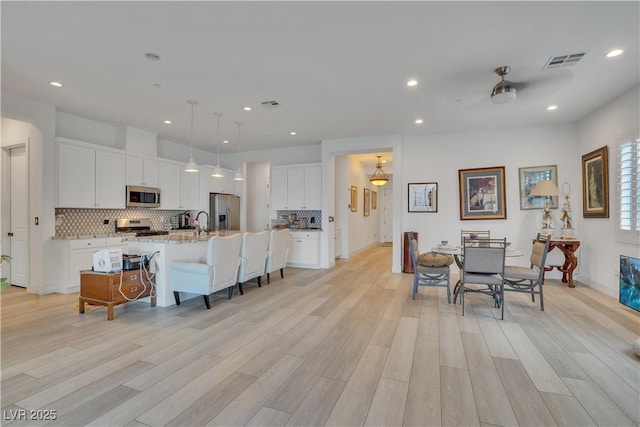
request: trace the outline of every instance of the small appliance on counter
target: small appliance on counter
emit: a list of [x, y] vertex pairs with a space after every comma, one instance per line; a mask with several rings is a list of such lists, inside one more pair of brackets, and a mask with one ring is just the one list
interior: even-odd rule
[[93, 253], [93, 271], [106, 273], [108, 272], [119, 271], [123, 269], [123, 256], [122, 249], [103, 249]]
[[305, 218], [301, 218], [299, 219], [298, 220], [298, 228], [301, 229], [306, 229], [308, 224], [307, 223], [307, 219]]
[[149, 261], [145, 256], [144, 261], [142, 256], [138, 255], [124, 254], [123, 257], [123, 265], [122, 269], [126, 271], [140, 269], [142, 263], [144, 263], [144, 267], [148, 267]]

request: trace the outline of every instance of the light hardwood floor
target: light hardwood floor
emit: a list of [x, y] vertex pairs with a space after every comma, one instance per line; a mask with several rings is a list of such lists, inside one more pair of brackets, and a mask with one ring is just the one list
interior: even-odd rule
[[[2, 292], [2, 425], [189, 426], [281, 426], [341, 426], [522, 425], [623, 426], [640, 424], [640, 359], [632, 353], [631, 343], [640, 336], [640, 315], [613, 299], [578, 283], [573, 290], [552, 279], [545, 284], [545, 312], [523, 294], [508, 293], [504, 321], [485, 295], [473, 294], [466, 297], [466, 315], [462, 318], [460, 305], [447, 304], [445, 288], [420, 288], [416, 301], [411, 299], [412, 274], [390, 274], [391, 248], [382, 246], [361, 252], [330, 270], [287, 269], [283, 280], [275, 273], [269, 286], [245, 286], [245, 295], [226, 300], [226, 292], [216, 294], [209, 311], [200, 298], [184, 302], [180, 307], [156, 308], [137, 302], [115, 307], [115, 319], [107, 322], [105, 307], [92, 307], [83, 316], [77, 313], [77, 295], [30, 295], [15, 287]], [[39, 409], [57, 412], [55, 421], [30, 419]]]

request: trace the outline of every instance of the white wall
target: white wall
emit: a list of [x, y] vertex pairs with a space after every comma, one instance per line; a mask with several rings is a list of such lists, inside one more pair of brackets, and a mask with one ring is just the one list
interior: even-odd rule
[[[459, 245], [461, 229], [491, 230], [491, 237], [501, 238], [505, 237], [516, 247], [528, 253], [531, 243], [541, 225], [542, 210], [521, 210], [519, 199], [519, 168], [546, 165], [557, 165], [559, 186], [568, 181], [573, 189], [571, 197], [573, 204], [577, 204], [580, 179], [580, 164], [577, 152], [577, 132], [575, 124], [540, 127], [432, 135], [407, 139], [403, 145], [402, 210], [403, 231], [417, 231], [419, 235], [419, 245], [421, 253], [428, 250], [443, 239]], [[491, 167], [505, 166], [505, 175], [507, 218], [503, 220], [460, 220], [459, 169]], [[414, 182], [438, 182], [438, 213], [408, 213], [406, 208], [408, 203], [407, 184]], [[556, 208], [552, 212], [556, 228], [560, 227], [559, 212]], [[562, 260], [561, 253], [549, 253], [549, 261]], [[528, 266], [528, 256], [510, 262]], [[551, 278], [559, 277], [555, 271], [547, 276]]]
[[[366, 188], [372, 191], [378, 191], [378, 188], [371, 184], [369, 180], [369, 176], [362, 163], [353, 156], [348, 156], [349, 188], [352, 184], [357, 187], [357, 212], [348, 211], [348, 235], [343, 234], [343, 238], [348, 237], [348, 254], [351, 255], [363, 249], [371, 246], [379, 241], [379, 209], [374, 210], [370, 210], [370, 216], [364, 217], [364, 189]], [[349, 200], [350, 194], [349, 192], [346, 193], [337, 197], [345, 197]]]
[[581, 270], [587, 283], [605, 293], [617, 298], [619, 293], [619, 258], [621, 254], [640, 258], [640, 241], [635, 244], [616, 242], [616, 232], [618, 209], [616, 202], [617, 180], [617, 159], [616, 146], [620, 139], [640, 129], [640, 86], [632, 90], [620, 96], [601, 108], [582, 119], [578, 124], [578, 150], [576, 156], [581, 163], [581, 156], [605, 145], [608, 145], [609, 195], [609, 203], [610, 219], [582, 218], [582, 207], [581, 184], [574, 187], [577, 201], [573, 207], [574, 217], [579, 217], [579, 236], [582, 241], [580, 249], [581, 255]]
[[248, 163], [246, 169], [246, 191], [245, 202], [247, 206], [246, 215], [246, 230], [249, 232], [261, 231], [267, 229], [270, 225], [271, 210], [270, 209], [270, 193], [269, 188], [270, 170], [270, 166], [269, 162], [264, 161], [262, 162], [256, 162]]
[[[33, 293], [44, 293], [53, 292], [54, 288], [47, 288], [47, 276], [43, 273], [52, 268], [53, 257], [48, 256], [53, 250], [53, 242], [50, 237], [55, 234], [54, 211], [53, 206], [56, 194], [54, 133], [55, 129], [55, 107], [6, 93], [2, 93], [2, 117], [14, 120], [2, 122], [2, 145], [10, 145], [16, 142], [28, 142], [27, 151], [29, 170], [29, 215], [30, 219], [29, 238], [29, 279], [28, 290]], [[1, 197], [4, 205], [8, 196], [3, 190]], [[2, 234], [8, 232], [3, 223]], [[38, 217], [39, 225], [35, 226], [35, 217]], [[25, 126], [24, 123], [28, 123], [33, 126]]]

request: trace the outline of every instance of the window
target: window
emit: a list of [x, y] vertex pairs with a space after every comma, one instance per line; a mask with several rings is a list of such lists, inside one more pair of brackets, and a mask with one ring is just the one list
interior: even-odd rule
[[640, 182], [638, 179], [638, 175], [640, 168], [640, 138], [634, 136], [622, 139], [618, 147], [618, 184], [617, 188], [618, 214], [618, 231], [617, 229], [618, 240], [630, 243], [640, 244], [640, 204], [638, 200], [640, 196]]

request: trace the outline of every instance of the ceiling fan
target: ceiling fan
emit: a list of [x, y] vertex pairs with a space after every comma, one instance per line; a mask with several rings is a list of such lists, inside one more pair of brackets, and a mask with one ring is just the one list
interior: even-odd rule
[[510, 66], [501, 66], [494, 70], [496, 74], [501, 77], [501, 81], [496, 84], [493, 88], [491, 94], [491, 99], [493, 103], [497, 104], [501, 104], [510, 102], [516, 100], [517, 94], [517, 88], [515, 84], [505, 79], [505, 77], [511, 70]]

